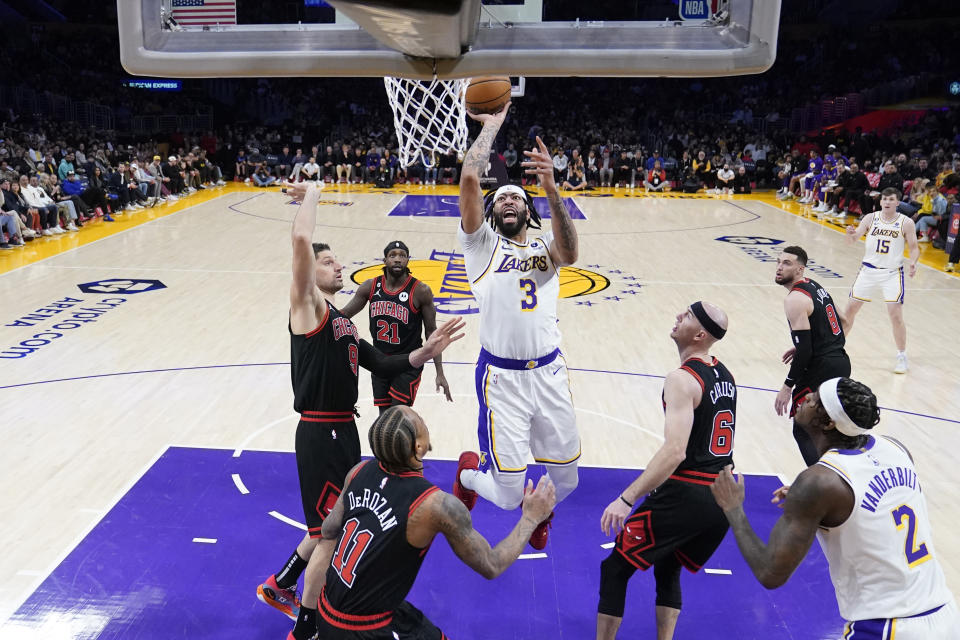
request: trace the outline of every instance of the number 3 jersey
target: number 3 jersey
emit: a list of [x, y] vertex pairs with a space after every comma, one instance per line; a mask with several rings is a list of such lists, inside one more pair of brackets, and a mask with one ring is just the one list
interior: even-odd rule
[[320, 612], [331, 624], [345, 629], [362, 622], [370, 629], [388, 625], [395, 609], [400, 606], [413, 585], [429, 546], [425, 548], [416, 548], [407, 541], [407, 524], [410, 517], [426, 498], [439, 489], [416, 472], [395, 474], [386, 471], [377, 460], [369, 460], [361, 466], [350, 481], [343, 497], [344, 503], [343, 527], [327, 573]]
[[912, 460], [901, 446], [888, 438], [869, 436], [867, 444], [860, 450], [828, 450], [816, 463], [835, 472], [850, 486], [854, 494], [854, 509], [841, 526], [819, 530], [818, 537], [828, 560], [830, 573], [842, 617], [849, 621], [883, 618], [903, 618], [926, 612], [953, 600], [934, 549], [926, 502]]
[[494, 356], [512, 359], [534, 359], [552, 352], [560, 346], [561, 336], [557, 322], [557, 302], [559, 295], [559, 275], [547, 249], [554, 236], [549, 232], [524, 244], [519, 244], [499, 235], [485, 221], [476, 232], [468, 235], [461, 226], [458, 230], [458, 238], [464, 250], [465, 265], [472, 292], [480, 307], [479, 339], [482, 347]]
[[409, 353], [422, 346], [422, 318], [420, 312], [413, 306], [413, 294], [420, 281], [409, 275], [397, 290], [389, 291], [384, 275], [373, 279], [369, 300], [370, 331], [374, 346], [384, 354], [396, 354]]

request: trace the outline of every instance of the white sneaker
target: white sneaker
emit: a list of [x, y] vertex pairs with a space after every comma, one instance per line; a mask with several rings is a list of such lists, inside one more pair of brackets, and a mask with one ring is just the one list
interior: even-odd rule
[[929, 236], [923, 235], [921, 235], [918, 239], [919, 244], [920, 243], [929, 243], [931, 242]]
[[62, 234], [66, 233], [66, 232], [63, 228], [58, 225], [53, 228], [52, 231], [55, 234]]
[[67, 227], [68, 232], [69, 231], [77, 231], [79, 230], [73, 222], [70, 222]]
[[128, 211], [132, 211], [136, 210], [136, 208], [133, 204], [129, 204], [124, 207], [124, 210]]
[[22, 233], [23, 237], [28, 238], [36, 238], [38, 234], [34, 231], [31, 229], [23, 229]]
[[178, 197], [174, 195], [171, 195], [167, 197], [165, 201], [169, 203], [177, 202], [178, 198]]
[[53, 234], [53, 232], [49, 229], [45, 229], [42, 231], [42, 235], [45, 236], [52, 236]]
[[896, 365], [894, 369], [894, 373], [899, 374], [905, 374], [908, 370], [908, 364], [907, 357], [905, 353], [898, 353], [897, 358]]

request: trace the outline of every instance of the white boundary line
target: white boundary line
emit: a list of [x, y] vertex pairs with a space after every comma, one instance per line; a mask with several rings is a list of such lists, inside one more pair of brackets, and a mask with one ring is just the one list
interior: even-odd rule
[[723, 575], [732, 575], [732, 571], [725, 569], [704, 569], [704, 572], [708, 574]]
[[[24, 603], [54, 571], [76, 548], [92, 531], [102, 520], [102, 516], [95, 519], [66, 547], [46, 569], [29, 575], [36, 575], [37, 579], [33, 581], [21, 592], [21, 596], [12, 599], [12, 614], [1, 622], [8, 622]], [[154, 455], [148, 463], [124, 485], [103, 511], [104, 515], [114, 508], [119, 502], [132, 488], [156, 463], [171, 446], [165, 444], [158, 453]]]
[[206, 201], [188, 205], [182, 209], [142, 223], [127, 229], [122, 230], [84, 244], [61, 251], [31, 263], [23, 265], [2, 273], [0, 273], [0, 277], [31, 267], [39, 265], [46, 261], [78, 250], [92, 245], [108, 239], [113, 238], [156, 222], [166, 219], [184, 212], [194, 207], [211, 203], [225, 196], [240, 192], [232, 191], [228, 193], [223, 193]]
[[307, 526], [280, 513], [274, 510], [267, 513], [271, 516], [287, 524], [304, 531], [308, 530]]
[[250, 493], [242, 481], [238, 473], [233, 473], [232, 478], [234, 483], [240, 493], [245, 495]]
[[295, 417], [299, 417], [299, 414], [293, 413], [271, 422], [250, 434], [243, 440], [239, 446], [235, 448], [233, 455], [234, 458], [240, 457], [247, 443], [248, 443], [262, 433], [280, 423], [291, 419]]
[[526, 554], [520, 554], [518, 557], [519, 560], [530, 559], [539, 559], [548, 557], [546, 553], [530, 553]]
[[191, 540], [195, 543], [214, 544], [218, 542], [216, 538], [208, 538], [196, 537]]

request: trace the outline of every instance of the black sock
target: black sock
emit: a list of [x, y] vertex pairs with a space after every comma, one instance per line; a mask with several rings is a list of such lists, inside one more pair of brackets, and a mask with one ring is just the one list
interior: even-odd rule
[[308, 608], [305, 606], [301, 606], [298, 618], [292, 633], [296, 640], [308, 640], [314, 636], [317, 632], [317, 610]]
[[307, 566], [307, 560], [301, 558], [297, 552], [295, 551], [285, 564], [282, 570], [275, 575], [275, 579], [279, 587], [286, 589], [290, 588], [296, 584], [299, 577]]

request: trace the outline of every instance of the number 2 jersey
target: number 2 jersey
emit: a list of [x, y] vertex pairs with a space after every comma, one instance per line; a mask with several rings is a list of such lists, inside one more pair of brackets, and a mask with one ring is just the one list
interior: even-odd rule
[[331, 624], [340, 628], [358, 630], [360, 624], [367, 630], [383, 627], [390, 623], [394, 610], [399, 607], [412, 587], [429, 546], [421, 549], [413, 546], [407, 541], [407, 521], [425, 499], [439, 489], [416, 472], [395, 474], [386, 471], [376, 459], [364, 463], [349, 482], [344, 497], [343, 528], [331, 561], [320, 603], [320, 614]]
[[557, 302], [559, 295], [559, 275], [547, 249], [554, 236], [549, 232], [524, 244], [519, 244], [498, 234], [485, 220], [478, 230], [468, 235], [460, 225], [458, 229], [458, 238], [463, 248], [465, 264], [472, 292], [480, 307], [479, 341], [485, 350], [497, 357], [522, 360], [535, 359], [552, 352], [560, 347], [561, 336], [557, 322]]
[[821, 530], [817, 534], [829, 563], [830, 573], [842, 617], [849, 621], [883, 618], [901, 618], [923, 613], [952, 601], [952, 595], [946, 586], [944, 574], [938, 562], [933, 544], [926, 503], [913, 462], [901, 446], [888, 438], [869, 436], [863, 449], [851, 450], [830, 449], [816, 463], [831, 470], [850, 486], [854, 494], [854, 508], [847, 520], [839, 526]]

